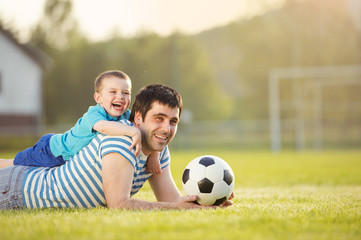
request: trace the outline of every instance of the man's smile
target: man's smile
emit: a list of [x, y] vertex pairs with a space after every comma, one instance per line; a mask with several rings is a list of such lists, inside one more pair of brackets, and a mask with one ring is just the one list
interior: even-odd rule
[[158, 139], [165, 141], [168, 139], [168, 138], [169, 137], [165, 136], [154, 134], [154, 136]]

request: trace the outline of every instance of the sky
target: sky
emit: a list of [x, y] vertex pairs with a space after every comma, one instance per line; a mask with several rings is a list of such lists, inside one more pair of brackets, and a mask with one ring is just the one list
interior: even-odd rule
[[[80, 26], [81, 31], [85, 33], [90, 39], [99, 40], [107, 38], [115, 29], [124, 36], [131, 36], [140, 31], [146, 31], [155, 32], [161, 35], [166, 36], [176, 31], [188, 34], [195, 34], [213, 27], [227, 24], [235, 20], [247, 17], [264, 12], [268, 9], [277, 8], [287, 0], [172, 0], [73, 0], [73, 14]], [[17, 29], [21, 31], [20, 37], [26, 38], [29, 30], [41, 18], [44, 4], [46, 0], [0, 0], [0, 17], [3, 21], [8, 22]]]

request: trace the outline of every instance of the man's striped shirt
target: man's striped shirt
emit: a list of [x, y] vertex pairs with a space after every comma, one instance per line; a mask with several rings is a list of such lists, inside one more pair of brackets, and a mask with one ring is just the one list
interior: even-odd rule
[[[152, 175], [146, 172], [146, 164], [147, 156], [141, 153], [139, 157], [134, 156], [134, 150], [130, 151], [128, 149], [131, 144], [131, 138], [126, 136], [107, 136], [99, 134], [85, 147], [69, 161], [65, 164], [59, 167], [49, 168], [36, 167], [31, 169], [27, 175], [23, 188], [23, 197], [26, 207], [31, 208], [58, 207], [74, 207], [87, 208], [106, 205], [103, 189], [102, 180], [102, 157], [107, 154], [115, 152], [120, 154], [131, 163], [134, 168], [133, 182], [130, 195], [132, 196], [139, 191], [145, 182]], [[164, 168], [170, 164], [170, 156], [167, 146], [160, 154], [160, 160], [161, 168]]]

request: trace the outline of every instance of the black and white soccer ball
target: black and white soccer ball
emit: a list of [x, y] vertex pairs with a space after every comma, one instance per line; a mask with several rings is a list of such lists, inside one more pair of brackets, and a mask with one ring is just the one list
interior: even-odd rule
[[183, 173], [182, 179], [182, 183], [184, 191], [186, 195], [198, 195], [197, 203], [201, 205], [220, 205], [224, 203], [231, 195], [233, 191], [234, 185], [234, 175], [232, 170], [230, 166], [222, 159], [216, 156], [209, 155], [205, 155], [196, 158], [189, 163], [186, 167]]

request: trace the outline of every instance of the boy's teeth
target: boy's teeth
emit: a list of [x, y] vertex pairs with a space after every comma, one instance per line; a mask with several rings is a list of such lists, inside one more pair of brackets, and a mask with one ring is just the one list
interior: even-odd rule
[[122, 105], [117, 103], [113, 103], [113, 106], [117, 108], [122, 106]]

